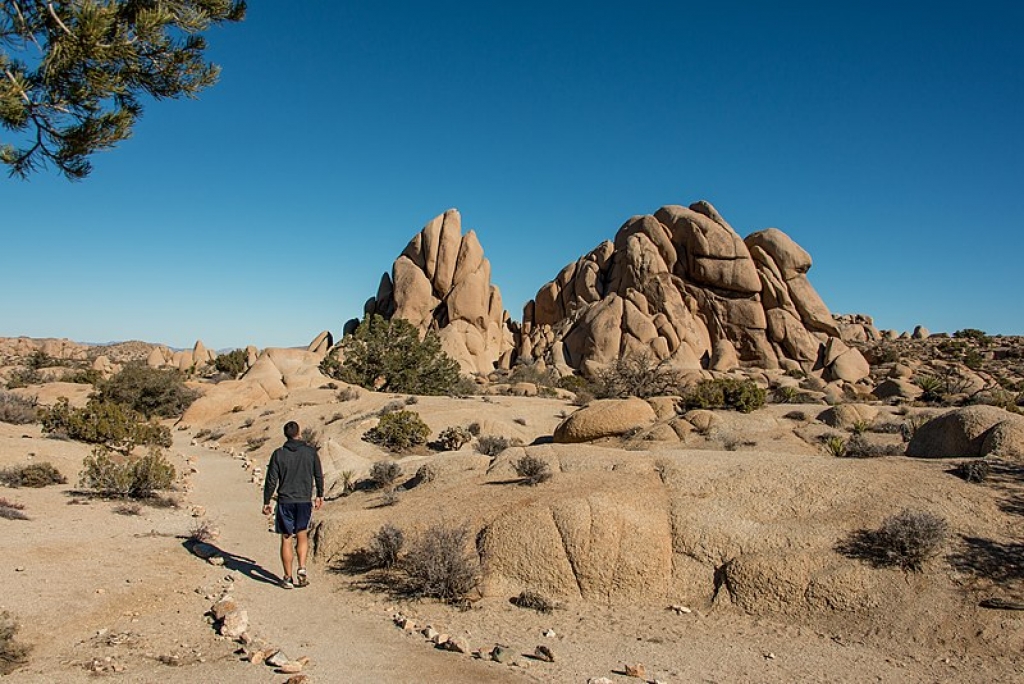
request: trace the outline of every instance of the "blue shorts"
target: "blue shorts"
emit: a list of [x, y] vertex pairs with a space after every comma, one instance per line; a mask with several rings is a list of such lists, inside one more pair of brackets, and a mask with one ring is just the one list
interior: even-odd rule
[[279, 502], [276, 509], [275, 522], [275, 529], [277, 533], [282, 534], [293, 535], [301, 531], [308, 529], [312, 514], [313, 506], [312, 502], [299, 503]]

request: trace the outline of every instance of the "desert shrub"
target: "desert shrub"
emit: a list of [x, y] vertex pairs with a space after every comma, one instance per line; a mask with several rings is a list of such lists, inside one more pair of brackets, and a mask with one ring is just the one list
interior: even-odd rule
[[393, 451], [399, 452], [426, 443], [430, 433], [429, 427], [423, 422], [418, 413], [412, 411], [401, 410], [382, 415], [376, 426], [365, 433], [362, 439]]
[[576, 391], [574, 396], [570, 403], [576, 406], [585, 406], [596, 399], [595, 395], [588, 389], [581, 389]]
[[782, 386], [776, 388], [773, 393], [773, 399], [775, 403], [785, 404], [795, 402], [800, 393], [796, 387], [790, 386]]
[[514, 383], [523, 382], [535, 384], [539, 387], [552, 387], [556, 386], [559, 380], [557, 372], [553, 369], [542, 365], [532, 361], [520, 360], [513, 368], [509, 378], [509, 383]]
[[518, 476], [522, 479], [522, 483], [528, 485], [533, 486], [546, 481], [552, 477], [550, 467], [546, 461], [530, 455], [525, 455], [514, 462], [513, 467]]
[[900, 432], [903, 441], [909, 443], [918, 429], [930, 420], [930, 416], [920, 415], [916, 415], [908, 416], [907, 420], [901, 425]]
[[27, 520], [28, 516], [23, 513], [24, 505], [7, 500], [6, 498], [0, 497], [0, 518], [12, 520]]
[[476, 448], [476, 452], [492, 457], [496, 456], [511, 446], [510, 440], [503, 436], [496, 436], [486, 435], [478, 437]]
[[246, 369], [248, 355], [246, 351], [241, 349], [236, 349], [227, 353], [218, 355], [214, 361], [214, 366], [217, 371], [236, 377], [242, 374]]
[[183, 375], [175, 369], [156, 369], [140, 363], [132, 363], [127, 365], [117, 374], [97, 385], [97, 398], [102, 401], [114, 402], [122, 404], [147, 417], [156, 417], [167, 418], [180, 416], [199, 396], [198, 392], [186, 386]]
[[783, 417], [787, 419], [799, 421], [806, 421], [809, 417], [805, 411], [795, 410], [786, 413]]
[[415, 539], [401, 565], [408, 580], [408, 590], [413, 596], [437, 598], [449, 602], [455, 602], [466, 597], [479, 583], [479, 564], [475, 554], [470, 550], [471, 532], [467, 526], [457, 527], [442, 523], [430, 527]]
[[103, 446], [98, 446], [83, 462], [83, 470], [80, 475], [79, 486], [90, 490], [97, 495], [109, 497], [141, 499], [151, 497], [155, 491], [170, 489], [175, 477], [175, 469], [162, 453], [155, 449], [151, 450], [149, 454], [141, 457], [114, 454]]
[[618, 397], [636, 397], [645, 398], [677, 393], [681, 380], [681, 374], [672, 367], [656, 360], [650, 353], [638, 353], [617, 358], [615, 363], [599, 372], [596, 377], [594, 393], [599, 398]]
[[927, 402], [938, 402], [943, 400], [942, 383], [940, 379], [932, 375], [918, 375], [913, 378], [913, 383], [917, 385], [922, 391], [921, 400]]
[[845, 457], [846, 453], [846, 441], [840, 435], [826, 435], [822, 440], [822, 444], [823, 448], [827, 454], [836, 457]]
[[871, 426], [871, 422], [864, 419], [855, 419], [851, 426], [851, 433], [854, 435], [861, 435], [869, 430]]
[[352, 387], [343, 387], [336, 392], [336, 398], [341, 402], [345, 402], [358, 399], [360, 395], [360, 391]]
[[9, 375], [6, 388], [11, 389], [23, 388], [31, 385], [40, 384], [44, 381], [44, 377], [37, 369], [25, 368], [20, 368], [15, 370]]
[[686, 409], [732, 409], [744, 413], [749, 413], [764, 406], [766, 398], [766, 392], [752, 380], [746, 379], [723, 378], [711, 380], [702, 380], [686, 392], [683, 396], [683, 402]]
[[981, 370], [984, 360], [982, 356], [977, 350], [969, 349], [964, 354], [962, 359], [965, 366], [973, 370]]
[[23, 396], [8, 392], [0, 391], [0, 422], [19, 425], [33, 423], [38, 421], [38, 402], [36, 398]]
[[367, 551], [366, 557], [370, 567], [390, 569], [396, 566], [405, 541], [404, 532], [399, 528], [389, 523], [377, 530], [371, 538]]
[[340, 353], [331, 352], [321, 364], [321, 371], [330, 377], [376, 391], [428, 395], [448, 395], [459, 380], [459, 365], [443, 351], [436, 333], [428, 331], [421, 341], [418, 329], [405, 320], [397, 318], [386, 320], [378, 315], [366, 316], [353, 333], [345, 337], [338, 346]]
[[381, 416], [403, 410], [406, 404], [401, 400], [393, 400], [384, 405], [382, 408], [378, 410], [377, 414]]
[[474, 422], [467, 426], [467, 429], [470, 434], [474, 436], [479, 436], [481, 431], [481, 427], [478, 422]]
[[169, 428], [148, 420], [141, 414], [122, 404], [108, 400], [92, 399], [81, 409], [72, 408], [67, 399], [62, 397], [51, 407], [40, 411], [43, 433], [62, 435], [74, 440], [94, 444], [101, 444], [111, 449], [127, 453], [138, 446], [170, 447], [172, 442]]
[[591, 383], [581, 376], [577, 375], [567, 375], [559, 378], [555, 384], [556, 388], [564, 389], [576, 393], [585, 390], [589, 390]]
[[437, 477], [437, 469], [433, 464], [425, 463], [418, 468], [415, 474], [416, 485], [417, 484], [433, 482]]
[[515, 605], [521, 608], [534, 610], [541, 613], [547, 614], [551, 613], [555, 606], [549, 599], [538, 593], [533, 591], [526, 590], [510, 600]]
[[960, 339], [971, 339], [976, 341], [983, 345], [987, 345], [992, 342], [992, 338], [980, 329], [966, 328], [954, 332], [952, 337]]
[[62, 378], [62, 381], [78, 384], [84, 384], [95, 385], [103, 380], [103, 375], [97, 370], [89, 368], [66, 373]]
[[207, 543], [213, 540], [217, 535], [211, 523], [206, 518], [195, 519], [190, 526], [187, 536], [187, 540], [192, 543]]
[[842, 456], [849, 458], [874, 458], [878, 457], [902, 455], [906, 449], [901, 445], [878, 443], [870, 441], [864, 433], [854, 433], [846, 443]]
[[16, 642], [14, 638], [21, 627], [12, 614], [3, 610], [0, 614], [0, 676], [9, 674], [28, 661], [29, 647]]
[[955, 469], [955, 473], [967, 482], [976, 483], [984, 482], [990, 473], [990, 463], [983, 459], [973, 459], [959, 463]]
[[126, 516], [138, 516], [142, 514], [142, 508], [140, 505], [133, 503], [122, 503], [113, 507], [112, 511], [116, 514]]
[[949, 533], [949, 527], [944, 518], [928, 512], [903, 509], [900, 513], [887, 517], [877, 530], [858, 530], [837, 546], [837, 550], [845, 555], [867, 561], [878, 567], [897, 566], [903, 569], [918, 571], [928, 559], [938, 554]]
[[0, 471], [0, 483], [10, 487], [40, 488], [56, 484], [63, 484], [67, 482], [66, 478], [49, 462], [41, 462], [24, 466], [7, 468]]
[[315, 449], [319, 450], [322, 445], [322, 441], [320, 432], [313, 428], [307, 427], [302, 429], [299, 439]]
[[388, 488], [381, 493], [378, 506], [385, 507], [393, 506], [399, 503], [401, 497], [399, 488]]
[[265, 436], [252, 436], [247, 438], [246, 443], [248, 451], [256, 451], [269, 441], [269, 437]]
[[436, 443], [441, 451], [456, 451], [472, 440], [472, 436], [467, 429], [460, 426], [449, 426], [440, 432]]
[[396, 482], [402, 475], [402, 468], [397, 462], [387, 460], [375, 462], [371, 467], [369, 475], [369, 479], [377, 488], [388, 489], [393, 488]]

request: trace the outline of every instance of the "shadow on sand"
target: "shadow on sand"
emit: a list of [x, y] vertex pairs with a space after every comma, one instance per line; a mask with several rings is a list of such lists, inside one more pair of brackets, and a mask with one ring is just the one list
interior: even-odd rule
[[[214, 555], [218, 555], [224, 559], [224, 567], [229, 570], [236, 571], [257, 582], [278, 585], [280, 577], [270, 572], [257, 563], [253, 559], [235, 554], [209, 543], [202, 543], [203, 546], [211, 547], [215, 551]], [[196, 547], [200, 544], [190, 539], [182, 542], [182, 546], [190, 553], [199, 557], [207, 557], [209, 552], [199, 553]]]

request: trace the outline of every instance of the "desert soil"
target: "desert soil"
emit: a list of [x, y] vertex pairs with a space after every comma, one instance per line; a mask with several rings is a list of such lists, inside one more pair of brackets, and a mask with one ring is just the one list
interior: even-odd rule
[[[69, 476], [70, 484], [42, 489], [0, 489], [1, 496], [24, 505], [30, 521], [0, 520], [2, 532], [0, 609], [17, 614], [22, 626], [18, 639], [33, 646], [30, 663], [5, 679], [14, 682], [93, 682], [98, 673], [124, 682], [284, 682], [289, 676], [244, 661], [238, 642], [217, 636], [205, 613], [226, 590], [248, 611], [252, 634], [294, 657], [309, 656], [309, 682], [584, 682], [595, 676], [628, 683], [623, 666], [644, 663], [649, 682], [867, 682], [1010, 681], [1020, 653], [994, 658], [900, 640], [868, 640], [836, 625], [813, 627], [700, 606], [682, 615], [662, 605], [567, 604], [547, 615], [515, 607], [503, 598], [485, 598], [466, 611], [427, 601], [397, 603], [384, 594], [359, 589], [357, 580], [313, 563], [311, 587], [287, 591], [275, 586], [279, 571], [276, 540], [260, 511], [260, 490], [239, 460], [224, 452], [191, 445], [187, 433], [175, 431], [177, 467], [188, 468], [182, 457], [193, 459], [192, 491], [178, 494], [179, 508], [143, 507], [140, 515], [117, 515], [118, 503], [77, 496], [73, 484], [88, 449], [83, 445], [42, 438], [38, 426], [0, 425], [0, 467], [49, 460]], [[391, 619], [396, 610], [484, 650], [501, 643], [517, 654], [512, 665], [436, 650], [421, 635], [400, 630]], [[200, 506], [219, 533], [215, 543], [224, 553], [225, 567], [210, 565], [187, 552], [183, 539], [193, 523], [192, 506]], [[543, 643], [555, 653], [554, 664], [528, 657]]]

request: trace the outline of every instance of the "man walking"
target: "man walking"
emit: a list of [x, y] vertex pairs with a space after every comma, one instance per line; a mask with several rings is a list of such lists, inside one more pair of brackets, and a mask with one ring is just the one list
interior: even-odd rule
[[[281, 536], [280, 553], [284, 574], [280, 583], [283, 588], [290, 589], [297, 585], [301, 587], [308, 584], [306, 565], [308, 550], [308, 531], [313, 509], [319, 510], [323, 502], [324, 484], [321, 461], [315, 448], [297, 439], [301, 429], [295, 421], [289, 421], [284, 427], [286, 443], [272, 453], [265, 480], [263, 496], [263, 515], [270, 515], [272, 497], [277, 494], [275, 529]], [[294, 555], [291, 537], [295, 537], [295, 551], [298, 556], [298, 567], [295, 580], [291, 579]], [[314, 483], [316, 491], [315, 500], [310, 501]]]

